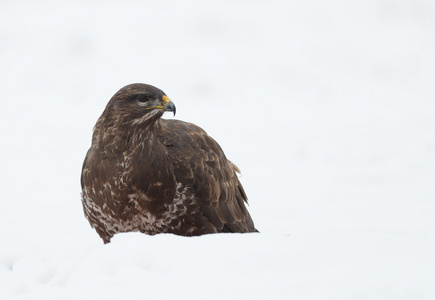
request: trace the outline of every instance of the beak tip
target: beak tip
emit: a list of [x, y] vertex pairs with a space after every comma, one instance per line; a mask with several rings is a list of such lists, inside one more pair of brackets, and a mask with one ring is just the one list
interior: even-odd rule
[[163, 105], [163, 111], [169, 111], [173, 112], [174, 117], [176, 113], [176, 108], [173, 102], [172, 101], [168, 101], [167, 103]]

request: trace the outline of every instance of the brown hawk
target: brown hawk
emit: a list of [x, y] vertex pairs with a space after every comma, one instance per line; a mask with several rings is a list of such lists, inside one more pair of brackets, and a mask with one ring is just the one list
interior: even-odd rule
[[247, 196], [236, 174], [240, 170], [228, 160], [218, 143], [199, 127], [193, 124], [177, 120], [160, 119], [165, 111], [175, 112], [175, 106], [161, 90], [150, 85], [136, 83], [125, 86], [112, 97], [95, 125], [92, 140], [92, 144], [86, 155], [81, 173], [82, 201], [85, 216], [104, 242], [108, 243], [115, 234], [120, 232], [139, 231], [147, 234], [170, 233], [186, 236], [193, 236], [211, 233], [228, 232], [256, 232], [252, 219], [246, 208]]

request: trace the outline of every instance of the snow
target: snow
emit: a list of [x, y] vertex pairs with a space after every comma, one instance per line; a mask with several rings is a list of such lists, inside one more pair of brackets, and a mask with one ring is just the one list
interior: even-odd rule
[[[430, 0], [308, 1], [45, 1], [4, 1], [0, 2], [0, 130], [2, 141], [0, 152], [0, 187], [2, 191], [0, 217], [0, 299], [405, 299], [435, 299], [435, 132], [435, 91], [433, 87], [435, 63], [435, 4]], [[220, 143], [227, 155], [242, 171], [241, 179], [250, 200], [249, 210], [261, 234], [223, 234], [189, 238], [167, 235], [148, 236], [138, 233], [120, 234], [105, 246], [84, 218], [81, 205], [79, 180], [82, 162], [91, 140], [92, 128], [110, 97], [121, 87], [132, 82], [149, 83], [163, 89], [178, 107], [176, 118], [198, 124]]]

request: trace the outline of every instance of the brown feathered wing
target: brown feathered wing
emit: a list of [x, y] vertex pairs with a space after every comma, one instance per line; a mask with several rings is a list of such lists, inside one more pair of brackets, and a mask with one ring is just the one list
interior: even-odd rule
[[[206, 220], [205, 227], [215, 227], [218, 232], [256, 232], [253, 222], [245, 206], [247, 197], [236, 173], [238, 169], [232, 162], [228, 160], [218, 143], [199, 127], [193, 124], [176, 120], [165, 120], [161, 119], [164, 134], [158, 138], [166, 145], [168, 158], [172, 164], [177, 184], [191, 189], [199, 204], [198, 208]], [[206, 232], [211, 229], [203, 228]]]

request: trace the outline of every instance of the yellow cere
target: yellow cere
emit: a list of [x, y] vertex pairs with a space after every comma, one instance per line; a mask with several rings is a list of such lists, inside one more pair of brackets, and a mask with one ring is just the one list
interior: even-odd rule
[[163, 105], [167, 105], [170, 101], [170, 100], [165, 94], [162, 98], [163, 102]]

